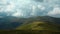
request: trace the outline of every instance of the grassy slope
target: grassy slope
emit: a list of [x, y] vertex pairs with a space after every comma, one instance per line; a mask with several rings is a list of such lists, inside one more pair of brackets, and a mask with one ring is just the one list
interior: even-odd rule
[[[19, 20], [19, 21], [23, 21], [24, 23], [22, 25], [16, 28], [16, 30], [10, 30], [10, 31], [2, 31], [0, 30], [0, 34], [59, 34], [60, 32], [58, 28], [58, 26], [53, 23], [53, 24], [51, 24], [52, 22], [50, 22], [50, 21], [53, 21], [53, 20], [49, 20], [49, 18], [44, 18], [44, 17], [43, 18], [41, 17], [34, 18], [34, 17], [33, 18], [25, 19], [26, 20], [22, 19], [22, 20]], [[49, 22], [43, 22], [49, 20]], [[40, 18], [42, 18], [40, 22]], [[50, 18], [51, 19], [51, 18]], [[14, 21], [15, 21], [15, 20]], [[18, 21], [18, 20], [17, 20]], [[23, 21], [24, 20], [24, 21]]]
[[58, 28], [58, 26], [52, 24], [48, 24], [47, 22], [38, 21], [34, 21], [31, 23], [27, 24], [23, 24], [23, 25], [16, 28], [16, 30], [48, 30], [57, 32], [58, 30], [57, 26]]

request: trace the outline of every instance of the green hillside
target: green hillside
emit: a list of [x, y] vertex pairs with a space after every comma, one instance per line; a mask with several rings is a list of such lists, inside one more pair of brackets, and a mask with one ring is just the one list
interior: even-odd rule
[[[19, 23], [21, 24], [18, 26], [13, 30], [0, 30], [0, 34], [60, 34], [60, 24], [59, 26], [60, 20], [59, 22], [60, 18], [55, 18], [47, 16], [42, 16], [40, 17], [39, 15], [38, 17], [34, 17], [26, 18], [20, 18], [16, 19], [18, 18], [12, 18], [14, 19], [10, 18], [12, 19], [11, 22], [14, 22], [12, 21]], [[21, 23], [22, 21], [22, 25]]]
[[54, 31], [56, 32], [59, 31], [58, 28], [59, 27], [53, 24], [51, 24], [47, 22], [38, 21], [34, 21], [28, 24], [24, 24], [16, 28], [16, 30], [43, 30]]
[[[56, 18], [46, 16], [42, 17], [38, 16], [39, 17], [32, 17], [27, 19], [24, 23], [25, 24], [21, 24], [23, 25], [17, 27], [16, 30], [23, 30], [24, 32], [22, 33], [26, 32], [25, 33], [38, 34], [59, 34], [60, 30], [60, 25], [55, 24], [57, 23], [57, 20], [59, 20], [58, 18], [56, 21]], [[58, 22], [58, 23], [59, 23], [60, 22]]]

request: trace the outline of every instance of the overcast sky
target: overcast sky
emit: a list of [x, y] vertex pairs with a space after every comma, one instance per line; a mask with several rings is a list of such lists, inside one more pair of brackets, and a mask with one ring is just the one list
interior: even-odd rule
[[37, 16], [46, 16], [47, 14], [47, 16], [60, 17], [60, 0], [0, 0], [0, 16], [11, 16], [20, 17], [24, 17]]

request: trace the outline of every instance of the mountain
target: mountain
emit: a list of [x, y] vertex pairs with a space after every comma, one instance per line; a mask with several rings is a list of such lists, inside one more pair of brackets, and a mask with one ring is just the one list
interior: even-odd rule
[[[52, 26], [53, 28], [54, 26], [53, 30], [54, 28], [58, 28], [59, 31], [60, 29], [59, 30], [60, 27], [60, 20], [59, 22], [60, 18], [56, 18], [48, 16], [38, 16], [26, 18], [19, 18], [10, 16], [6, 16], [1, 18], [0, 19], [0, 30], [17, 30], [15, 29], [19, 30], [22, 29], [20, 30], [24, 29], [23, 30], [27, 28], [29, 28], [26, 30], [31, 29], [33, 28], [34, 29], [33, 27], [35, 27], [36, 24], [37, 27], [39, 31], [40, 26], [39, 28], [38, 25], [39, 24], [42, 24], [43, 27], [43, 24], [47, 26], [45, 27], [49, 27], [48, 28]], [[30, 26], [34, 26], [32, 27]], [[43, 29], [42, 27], [41, 29]], [[41, 22], [42, 22], [43, 23], [41, 23]]]
[[59, 34], [60, 32], [60, 18], [56, 18], [48, 16], [37, 16], [26, 18], [19, 18], [10, 16], [6, 16], [4, 17], [0, 17], [0, 33], [2, 34], [6, 34], [4, 33], [9, 34]]
[[39, 16], [37, 17], [31, 17], [26, 20], [25, 23], [20, 26], [17, 27], [16, 30], [45, 30], [58, 32], [59, 31], [60, 33], [60, 20], [59, 22], [60, 18], [56, 18], [47, 16]]
[[18, 26], [19, 26], [23, 23], [22, 18], [20, 21], [20, 18], [18, 18], [10, 16], [6, 16], [1, 18], [0, 19], [0, 30], [10, 30], [14, 29]]

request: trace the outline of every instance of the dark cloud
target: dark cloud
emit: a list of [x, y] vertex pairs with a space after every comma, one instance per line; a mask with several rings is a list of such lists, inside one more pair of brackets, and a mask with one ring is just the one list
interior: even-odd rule
[[33, 0], [36, 2], [43, 2], [45, 0]]

